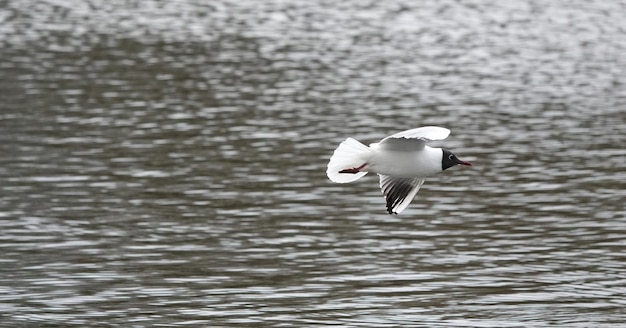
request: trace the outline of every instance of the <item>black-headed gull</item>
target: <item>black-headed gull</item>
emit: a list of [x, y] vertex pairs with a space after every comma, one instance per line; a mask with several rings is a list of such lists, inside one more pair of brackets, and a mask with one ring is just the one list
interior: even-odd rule
[[447, 149], [430, 147], [425, 144], [429, 141], [446, 139], [450, 133], [450, 129], [434, 126], [426, 126], [397, 133], [383, 139], [377, 143], [372, 143], [369, 147], [352, 138], [348, 138], [340, 144], [331, 157], [326, 172], [329, 179], [337, 183], [348, 183], [356, 180], [371, 172], [377, 173], [380, 178], [380, 187], [386, 199], [386, 206], [389, 214], [399, 214], [411, 203], [425, 179], [458, 164], [462, 165], [471, 166], [471, 163], [459, 159]]

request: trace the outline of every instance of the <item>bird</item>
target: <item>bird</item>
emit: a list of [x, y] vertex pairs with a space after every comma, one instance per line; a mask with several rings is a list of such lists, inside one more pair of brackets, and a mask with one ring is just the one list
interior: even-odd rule
[[386, 209], [389, 214], [400, 214], [412, 202], [420, 188], [426, 179], [456, 165], [473, 166], [470, 162], [461, 160], [448, 149], [431, 147], [426, 144], [430, 141], [446, 139], [450, 134], [450, 129], [436, 126], [425, 126], [396, 133], [368, 146], [353, 138], [349, 137], [339, 144], [330, 158], [326, 172], [329, 179], [336, 183], [349, 183], [357, 180], [370, 172], [378, 174], [380, 188], [386, 200]]

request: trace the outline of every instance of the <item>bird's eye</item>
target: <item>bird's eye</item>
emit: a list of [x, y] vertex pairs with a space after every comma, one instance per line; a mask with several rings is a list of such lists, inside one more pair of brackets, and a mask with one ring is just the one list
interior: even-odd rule
[[454, 156], [452, 153], [450, 156], [449, 154], [449, 158], [451, 161], [454, 157]]

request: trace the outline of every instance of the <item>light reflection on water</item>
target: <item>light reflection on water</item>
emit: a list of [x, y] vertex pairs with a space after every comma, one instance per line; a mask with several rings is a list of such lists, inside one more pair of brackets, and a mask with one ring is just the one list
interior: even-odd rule
[[[126, 326], [317, 326], [394, 327], [398, 326], [495, 327], [559, 326], [568, 327], [618, 327], [624, 320], [626, 281], [623, 251], [626, 232], [624, 197], [625, 63], [624, 6], [615, 2], [511, 3], [406, 2], [365, 4], [348, 1], [341, 4], [223, 1], [207, 4], [194, 1], [160, 2], [152, 1], [100, 4], [19, 1], [1, 6], [0, 53], [1, 137], [0, 236], [2, 250], [0, 283], [2, 326], [111, 324]], [[400, 130], [430, 124], [446, 126], [454, 131], [444, 145], [476, 165], [471, 169], [456, 168], [426, 182], [413, 204], [400, 216], [387, 216], [375, 176], [346, 186], [329, 183], [324, 175], [326, 162], [334, 147], [348, 135], [370, 142]]]

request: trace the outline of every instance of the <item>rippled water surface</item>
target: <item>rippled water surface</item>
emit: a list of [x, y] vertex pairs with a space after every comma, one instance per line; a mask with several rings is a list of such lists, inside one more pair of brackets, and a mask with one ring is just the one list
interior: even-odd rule
[[[626, 26], [625, 1], [285, 1], [275, 0], [87, 1], [0, 1], [0, 323], [1, 327], [72, 326], [158, 327], [163, 326], [218, 327], [621, 327], [626, 320]], [[454, 131], [444, 145], [475, 165], [471, 168], [455, 167], [426, 182], [413, 204], [399, 216], [387, 215], [375, 175], [344, 185], [330, 183], [324, 174], [328, 158], [338, 143], [349, 135], [368, 143], [399, 131], [424, 125], [442, 125]]]

